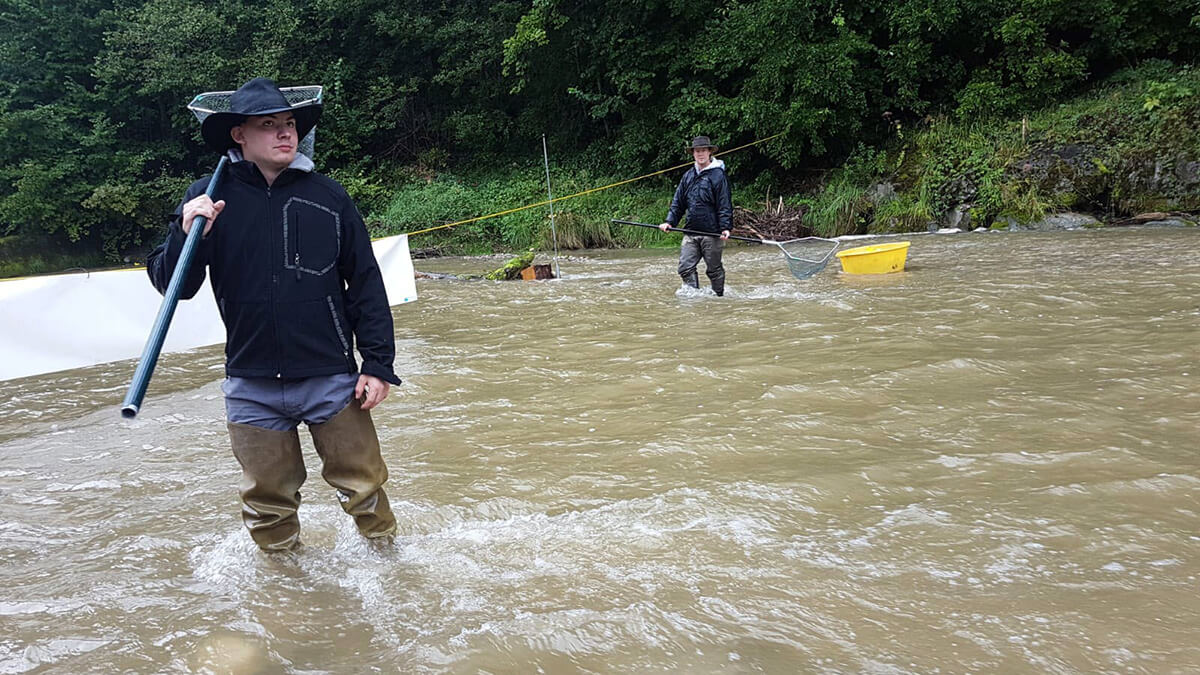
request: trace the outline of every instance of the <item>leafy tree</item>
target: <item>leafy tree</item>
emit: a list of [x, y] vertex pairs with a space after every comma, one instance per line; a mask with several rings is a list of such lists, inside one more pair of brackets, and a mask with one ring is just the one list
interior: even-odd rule
[[784, 132], [756, 156], [738, 156], [740, 177], [769, 165], [793, 170], [814, 164], [835, 165], [860, 147], [879, 147], [906, 124], [936, 116], [967, 118], [1019, 114], [1047, 105], [1123, 67], [1152, 58], [1188, 63], [1200, 53], [1200, 18], [1194, 0], [698, 0], [459, 0], [410, 0], [401, 6], [381, 0], [0, 0], [0, 234], [43, 235], [86, 243], [116, 259], [123, 250], [155, 241], [184, 184], [210, 169], [216, 159], [201, 145], [196, 122], [183, 106], [198, 92], [233, 87], [255, 75], [271, 76], [284, 85], [317, 83], [326, 86], [326, 110], [318, 130], [317, 163], [344, 180], [369, 209], [383, 210], [389, 185], [451, 166], [534, 154], [544, 132], [558, 153], [620, 175], [683, 161], [681, 146], [690, 135], [709, 133], [726, 147]]

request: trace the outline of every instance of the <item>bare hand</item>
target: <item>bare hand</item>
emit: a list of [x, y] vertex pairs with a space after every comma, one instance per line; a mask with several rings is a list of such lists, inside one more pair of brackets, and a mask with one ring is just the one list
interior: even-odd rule
[[361, 406], [362, 410], [369, 410], [377, 405], [387, 397], [390, 389], [390, 384], [376, 377], [361, 373], [355, 388], [355, 398], [362, 401]]
[[665, 222], [659, 225], [659, 229], [663, 231], [664, 232], [668, 232], [672, 226], [668, 223]]
[[727, 240], [731, 234], [729, 230], [724, 230], [721, 232], [720, 239], [723, 240]]
[[183, 210], [182, 227], [185, 234], [189, 234], [194, 220], [198, 215], [207, 218], [202, 235], [207, 236], [212, 228], [215, 220], [225, 206], [225, 201], [221, 200], [214, 203], [207, 194], [202, 194], [184, 204]]

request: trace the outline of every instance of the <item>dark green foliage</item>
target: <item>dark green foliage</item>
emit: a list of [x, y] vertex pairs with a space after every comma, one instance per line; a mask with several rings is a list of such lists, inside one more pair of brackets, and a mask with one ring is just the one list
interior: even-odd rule
[[[1193, 0], [905, 0], [857, 3], [828, 0], [581, 0], [414, 0], [400, 4], [380, 0], [7, 0], [0, 6], [0, 234], [44, 234], [59, 242], [80, 242], [114, 261], [155, 242], [184, 185], [211, 169], [217, 159], [202, 147], [186, 103], [198, 92], [232, 88], [254, 75], [274, 76], [282, 85], [325, 84], [327, 105], [318, 133], [317, 164], [346, 183], [377, 231], [398, 226], [390, 195], [449, 169], [466, 176], [472, 164], [491, 166], [495, 204], [538, 198], [537, 171], [508, 168], [509, 158], [532, 160], [545, 133], [557, 156], [576, 155], [581, 168], [566, 172], [590, 188], [598, 176], [623, 178], [684, 161], [683, 142], [699, 132], [711, 135], [726, 148], [782, 132], [784, 136], [738, 158], [735, 187], [768, 185], [755, 177], [770, 169], [779, 181], [840, 164], [856, 152], [874, 153], [926, 119], [971, 120], [1028, 115], [1132, 64], [1160, 58], [1171, 61], [1140, 102], [1162, 132], [1190, 130], [1186, 103], [1197, 97], [1196, 85], [1173, 74], [1200, 51], [1199, 17]], [[512, 227], [486, 223], [447, 237], [468, 248], [536, 244], [541, 220]], [[926, 187], [883, 209], [897, 228], [938, 213], [952, 196]], [[584, 245], [638, 240], [610, 232], [571, 205], [561, 215], [567, 231]], [[495, 209], [438, 195], [419, 205], [424, 218], [442, 222]], [[849, 190], [825, 219], [834, 230], [863, 225], [852, 223]], [[970, 166], [980, 182], [997, 179], [989, 157], [951, 161]], [[912, 168], [912, 154], [890, 161]]]
[[[614, 217], [658, 224], [664, 219], [675, 186], [664, 177], [616, 187], [568, 199], [561, 198], [620, 181], [626, 177], [597, 172], [579, 164], [569, 168], [551, 171], [555, 194], [554, 215], [559, 247], [565, 249], [668, 244], [679, 237], [636, 227], [611, 226], [608, 221]], [[419, 178], [397, 187], [395, 198], [382, 216], [378, 235], [414, 232], [547, 201], [543, 166], [528, 164], [477, 168], [461, 174], [444, 173], [428, 181]], [[496, 250], [519, 251], [532, 247], [547, 251], [553, 247], [549, 205], [541, 205], [509, 214], [421, 234], [411, 245], [420, 248], [435, 248], [447, 253], [481, 254]]]
[[822, 234], [919, 231], [947, 224], [954, 211], [970, 211], [970, 227], [987, 226], [997, 221], [1023, 223], [1040, 219], [1050, 211], [1070, 208], [1116, 219], [1147, 211], [1200, 210], [1200, 96], [1200, 71], [1153, 60], [1139, 68], [1119, 72], [1089, 94], [1032, 111], [1025, 120], [981, 122], [949, 118], [933, 120], [918, 131], [898, 134], [883, 151], [863, 147], [835, 172], [810, 211], [810, 223]]

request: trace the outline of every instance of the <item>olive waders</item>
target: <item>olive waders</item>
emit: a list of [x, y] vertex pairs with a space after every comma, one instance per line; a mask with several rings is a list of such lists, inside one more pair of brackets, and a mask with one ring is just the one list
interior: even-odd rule
[[[301, 500], [299, 489], [307, 477], [297, 430], [279, 431], [233, 422], [228, 424], [233, 452], [243, 470], [240, 493], [243, 504], [243, 520], [256, 544], [266, 551], [287, 550], [299, 541], [300, 524], [297, 513]], [[352, 516], [361, 534], [369, 538], [385, 537], [394, 533], [397, 524], [382, 486], [388, 478], [375, 429], [368, 412], [361, 409], [358, 400], [352, 400], [348, 406], [328, 421], [309, 425], [315, 448], [323, 463], [322, 476], [335, 489], [343, 510]]]

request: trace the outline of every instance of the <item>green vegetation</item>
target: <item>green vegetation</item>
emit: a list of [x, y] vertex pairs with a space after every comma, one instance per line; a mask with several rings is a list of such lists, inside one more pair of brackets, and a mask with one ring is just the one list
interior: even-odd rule
[[523, 253], [507, 261], [505, 265], [491, 271], [484, 275], [485, 280], [498, 281], [514, 280], [520, 277], [521, 271], [532, 264], [536, 255], [535, 251], [531, 250]]
[[0, 278], [38, 275], [64, 272], [75, 268], [92, 269], [112, 265], [101, 252], [94, 251], [79, 245], [63, 245], [53, 241], [46, 237], [11, 237], [0, 237]]
[[1148, 211], [1200, 211], [1200, 96], [1200, 70], [1156, 60], [1136, 69], [1122, 70], [1086, 94], [1061, 102], [1052, 102], [1024, 118], [964, 121], [953, 117], [936, 118], [907, 136], [898, 125], [894, 138], [880, 148], [860, 147], [844, 165], [835, 170], [809, 211], [809, 223], [821, 234], [923, 231], [932, 224], [945, 225], [953, 212], [970, 211], [970, 227], [1008, 227], [1008, 222], [1029, 223], [1055, 210], [1074, 209], [1112, 218]]
[[[1138, 68], [1120, 71], [1081, 96], [1049, 104], [1021, 119], [989, 118], [967, 121], [950, 116], [933, 119], [908, 132], [897, 124], [890, 139], [875, 147], [860, 145], [814, 193], [798, 191], [783, 195], [788, 205], [805, 209], [805, 223], [820, 235], [915, 232], [946, 225], [1007, 229], [1011, 223], [1030, 223], [1056, 210], [1075, 209], [1115, 219], [1146, 211], [1200, 211], [1200, 96], [1200, 70], [1154, 60]], [[547, 197], [540, 164], [473, 172], [467, 178], [448, 175], [402, 185], [382, 218], [379, 234], [409, 232], [542, 201]], [[638, 228], [609, 226], [608, 219], [618, 217], [655, 223], [663, 219], [679, 171], [659, 177], [555, 204], [560, 248], [675, 245], [677, 237]], [[542, 207], [415, 237], [412, 246], [434, 248], [449, 253], [476, 253], [550, 246], [548, 210]], [[553, 176], [559, 196], [615, 182], [621, 177], [599, 175], [577, 167]], [[744, 187], [738, 184], [738, 158], [730, 157], [737, 205], [750, 208], [764, 199], [761, 180]], [[963, 217], [956, 223], [948, 222], [955, 210]]]
[[[547, 201], [544, 167], [531, 164], [523, 167], [511, 166], [470, 171], [461, 175], [445, 173], [434, 178], [406, 183], [395, 189], [395, 197], [387, 209], [370, 223], [376, 236], [418, 231]], [[665, 178], [659, 177], [554, 202], [554, 229], [561, 249], [619, 247], [668, 246], [677, 245], [679, 237], [644, 228], [609, 224], [612, 217], [658, 224], [665, 216], [675, 186]], [[414, 248], [435, 249], [443, 253], [482, 254], [500, 250], [548, 249], [553, 247], [549, 205], [544, 204], [505, 215], [416, 235], [409, 244]], [[551, 172], [556, 199], [619, 182], [625, 177], [599, 174], [584, 167]]]
[[[1125, 169], [1197, 156], [1159, 141], [1185, 145], [1196, 137], [1192, 111], [1200, 88], [1187, 65], [1200, 56], [1200, 17], [1192, 0], [903, 0], [839, 3], [784, 0], [601, 3], [558, 0], [468, 0], [396, 4], [383, 0], [37, 0], [0, 6], [0, 237], [51, 241], [57, 250], [73, 244], [114, 264], [155, 244], [185, 185], [211, 169], [217, 159], [199, 144], [197, 125], [184, 106], [198, 92], [232, 88], [258, 74], [285, 84], [325, 84], [327, 106], [318, 131], [317, 164], [346, 184], [378, 231], [396, 231], [474, 216], [539, 200], [543, 191], [535, 164], [543, 133], [560, 161], [555, 193], [562, 194], [676, 165], [684, 139], [703, 132], [728, 147], [781, 133], [782, 137], [745, 154], [732, 174], [739, 204], [769, 190], [795, 204], [811, 200], [812, 215], [825, 231], [912, 229], [948, 213], [969, 187], [972, 218], [1029, 217], [1064, 204], [1107, 204], [1116, 212], [1190, 203], [1170, 187], [1125, 181]], [[562, 204], [563, 235], [581, 246], [662, 242], [655, 232], [610, 231], [608, 216], [661, 219], [668, 179]], [[1015, 178], [1004, 157], [1029, 159], [1040, 167], [1055, 141], [1072, 135], [1072, 126], [1101, 140], [1076, 139], [1100, 177], [1064, 192], [1038, 177]], [[433, 243], [467, 250], [518, 249], [544, 238], [542, 216], [530, 212], [430, 236]], [[1101, 84], [1121, 93], [1116, 122], [1090, 117], [1082, 105], [1056, 106]], [[817, 197], [789, 187], [832, 169], [826, 192]], [[894, 194], [870, 188], [879, 177], [894, 185]], [[1107, 148], [1109, 132], [1124, 140]]]

